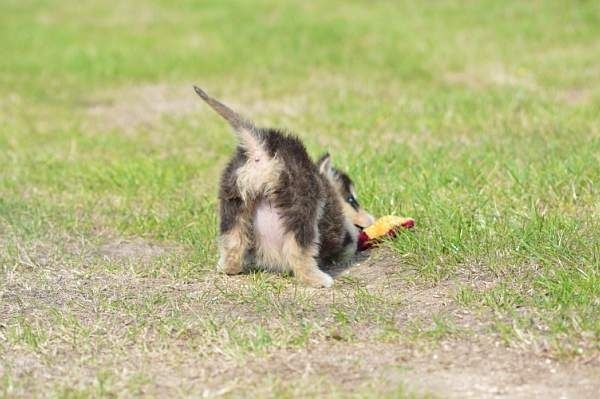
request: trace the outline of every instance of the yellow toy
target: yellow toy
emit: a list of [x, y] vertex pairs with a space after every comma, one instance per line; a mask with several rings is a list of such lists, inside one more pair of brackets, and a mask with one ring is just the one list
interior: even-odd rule
[[389, 216], [384, 216], [378, 219], [370, 226], [359, 233], [359, 236], [357, 246], [358, 251], [363, 251], [372, 247], [386, 237], [394, 237], [399, 229], [410, 229], [416, 224], [412, 218], [401, 217], [388, 215]]

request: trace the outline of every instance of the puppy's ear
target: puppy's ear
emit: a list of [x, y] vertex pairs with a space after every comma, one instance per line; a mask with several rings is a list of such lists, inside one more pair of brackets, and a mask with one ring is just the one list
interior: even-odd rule
[[317, 165], [321, 174], [330, 178], [334, 177], [335, 172], [332, 165], [331, 156], [329, 153], [325, 153], [317, 162]]

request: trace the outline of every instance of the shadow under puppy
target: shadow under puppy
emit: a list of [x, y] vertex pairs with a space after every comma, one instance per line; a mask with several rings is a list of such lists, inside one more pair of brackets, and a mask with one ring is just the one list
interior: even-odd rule
[[218, 270], [228, 274], [238, 274], [249, 264], [277, 271], [292, 271], [302, 282], [315, 287], [330, 287], [333, 283], [332, 277], [320, 270], [319, 266], [327, 263], [346, 259], [356, 252], [359, 230], [373, 224], [374, 218], [362, 209], [357, 201], [352, 182], [348, 175], [332, 167], [329, 153], [314, 164], [304, 146], [298, 138], [280, 130], [258, 128], [225, 105], [209, 96], [200, 88], [194, 87], [197, 94], [232, 126], [238, 138], [238, 145], [235, 153], [227, 165], [221, 177], [219, 195], [220, 225], [220, 255]]

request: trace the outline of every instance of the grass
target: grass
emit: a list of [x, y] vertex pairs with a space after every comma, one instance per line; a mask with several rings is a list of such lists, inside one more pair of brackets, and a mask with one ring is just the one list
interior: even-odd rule
[[[192, 395], [202, 387], [205, 396], [239, 395], [244, 385], [260, 396], [328, 393], [339, 396], [367, 396], [373, 387], [390, 396], [411, 396], [399, 383], [387, 389], [355, 363], [342, 363], [357, 374], [357, 381], [342, 379], [328, 367], [305, 373], [284, 369], [286, 355], [315, 361], [310, 351], [329, 346], [431, 345], [469, 332], [436, 310], [399, 323], [411, 300], [401, 291], [455, 282], [447, 297], [461, 309], [487, 315], [491, 326], [485, 331], [525, 350], [547, 341], [553, 357], [571, 359], [598, 353], [600, 336], [600, 65], [600, 7], [596, 2], [516, 1], [361, 2], [194, 2], [41, 2], [5, 1], [0, 14], [0, 270], [0, 396], [53, 395], [59, 397], [130, 395]], [[327, 150], [356, 181], [362, 204], [375, 214], [411, 215], [418, 229], [389, 243], [393, 260], [380, 259], [385, 275], [340, 276], [333, 291], [313, 291], [297, 285], [292, 278], [259, 273], [229, 279], [214, 275], [217, 177], [235, 143], [225, 124], [195, 99], [190, 85], [197, 83], [263, 125], [285, 126], [299, 134], [314, 157]], [[282, 368], [265, 373], [231, 373], [260, 365], [271, 355]], [[128, 242], [124, 255], [106, 243]]]

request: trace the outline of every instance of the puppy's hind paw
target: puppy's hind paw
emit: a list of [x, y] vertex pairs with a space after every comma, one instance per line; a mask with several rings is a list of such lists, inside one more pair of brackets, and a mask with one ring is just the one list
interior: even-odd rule
[[322, 274], [324, 275], [323, 277], [321, 287], [326, 288], [331, 288], [334, 284], [334, 279], [329, 275], [325, 273]]
[[229, 275], [233, 275], [240, 274], [243, 270], [243, 265], [230, 262], [224, 262], [220, 261], [218, 262], [216, 270], [220, 273], [221, 273]]
[[303, 276], [302, 281], [308, 285], [315, 288], [329, 288], [333, 286], [334, 282], [333, 278], [328, 274], [318, 270], [308, 276]]

